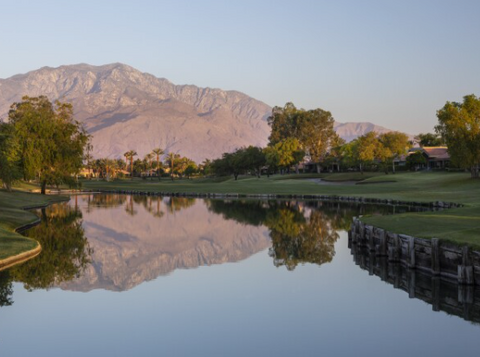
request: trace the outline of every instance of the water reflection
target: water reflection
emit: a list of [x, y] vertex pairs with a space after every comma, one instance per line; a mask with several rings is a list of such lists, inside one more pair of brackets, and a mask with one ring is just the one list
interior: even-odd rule
[[13, 304], [12, 296], [13, 292], [13, 287], [11, 275], [9, 271], [8, 270], [6, 271], [1, 271], [0, 274], [0, 307], [9, 306]]
[[234, 220], [240, 223], [258, 226], [263, 225], [269, 229], [272, 242], [269, 254], [273, 259], [275, 267], [284, 266], [289, 270], [294, 270], [296, 266], [300, 264], [311, 263], [319, 265], [331, 262], [335, 254], [334, 244], [339, 238], [338, 231], [348, 229], [354, 216], [369, 214], [387, 214], [405, 212], [413, 208], [405, 206], [362, 205], [328, 201], [281, 201], [273, 200], [269, 201], [247, 200], [213, 200], [207, 202], [210, 210], [221, 215], [226, 219]]
[[245, 225], [229, 221], [209, 210], [206, 201], [189, 198], [145, 196], [109, 195], [79, 196], [79, 206], [84, 212], [84, 230], [94, 251], [92, 262], [88, 267], [84, 276], [72, 282], [61, 284], [61, 288], [85, 291], [98, 288], [119, 291], [127, 290], [145, 281], [154, 279], [161, 275], [166, 275], [179, 268], [195, 268], [199, 266], [239, 261], [267, 248], [270, 244], [267, 228], [263, 226]]
[[442, 280], [438, 277], [434, 277], [405, 267], [398, 263], [388, 262], [387, 257], [377, 257], [374, 252], [370, 252], [366, 247], [362, 247], [355, 244], [351, 244], [351, 254], [356, 265], [369, 272], [370, 275], [378, 276], [382, 280], [394, 286], [394, 288], [403, 290], [412, 298], [419, 299], [431, 305], [433, 311], [443, 311], [450, 315], [454, 315], [475, 323], [480, 324], [480, 289], [473, 286], [468, 286], [460, 285]]
[[[39, 240], [43, 248], [42, 254], [30, 261], [9, 271], [9, 279], [24, 283], [27, 289], [47, 288], [58, 286], [64, 289], [86, 291], [98, 288], [119, 291], [127, 290], [141, 283], [169, 273], [180, 268], [195, 268], [199, 266], [239, 261], [267, 248], [275, 266], [293, 270], [300, 264], [310, 263], [319, 265], [331, 262], [335, 254], [334, 244], [339, 238], [338, 231], [348, 229], [353, 216], [365, 214], [386, 214], [410, 209], [406, 207], [350, 204], [335, 202], [312, 201], [210, 200], [176, 197], [140, 196], [112, 194], [98, 194], [73, 197], [70, 203], [56, 205], [41, 211], [42, 223], [26, 234]], [[8, 284], [4, 284], [7, 293]]]
[[25, 235], [39, 241], [42, 247], [42, 252], [35, 258], [10, 270], [11, 277], [16, 281], [23, 282], [27, 290], [40, 289], [46, 289], [80, 277], [91, 261], [92, 250], [86, 237], [82, 225], [82, 212], [66, 203], [61, 203], [41, 210], [42, 223], [26, 232]]

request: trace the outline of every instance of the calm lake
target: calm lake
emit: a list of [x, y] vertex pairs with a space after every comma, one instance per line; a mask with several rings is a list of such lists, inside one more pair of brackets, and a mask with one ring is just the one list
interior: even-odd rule
[[42, 223], [24, 233], [41, 241], [43, 251], [39, 256], [23, 264], [0, 273], [0, 349], [2, 356], [356, 356], [427, 356], [476, 355], [480, 349], [480, 291], [446, 283], [387, 262], [349, 244], [347, 232], [353, 217], [365, 214], [389, 214], [406, 211], [407, 207], [367, 205], [351, 205], [329, 202], [297, 201], [219, 200], [99, 194], [72, 197], [70, 202], [56, 205], [37, 212], [43, 219]]

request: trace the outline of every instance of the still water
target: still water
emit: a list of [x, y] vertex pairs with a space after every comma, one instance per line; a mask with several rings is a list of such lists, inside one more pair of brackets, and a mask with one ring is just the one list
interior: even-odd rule
[[298, 201], [214, 200], [117, 195], [73, 196], [69, 203], [55, 205], [37, 213], [43, 217], [42, 224], [24, 233], [41, 241], [43, 251], [39, 256], [21, 265], [0, 273], [0, 352], [2, 356], [374, 356], [425, 356], [476, 355], [480, 349], [480, 293], [476, 290], [460, 288], [412, 272], [373, 257], [348, 244], [347, 232], [353, 216], [365, 214], [389, 214], [409, 209], [401, 207]]

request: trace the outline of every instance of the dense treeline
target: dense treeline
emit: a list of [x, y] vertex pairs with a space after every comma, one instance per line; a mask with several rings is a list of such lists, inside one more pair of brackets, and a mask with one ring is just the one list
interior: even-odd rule
[[268, 121], [272, 129], [268, 146], [264, 148], [253, 147], [241, 148], [232, 153], [224, 153], [222, 158], [212, 161], [212, 170], [218, 175], [233, 175], [236, 179], [240, 174], [251, 173], [259, 177], [262, 168], [267, 175], [278, 172], [282, 173], [288, 172], [293, 166], [298, 174], [300, 163], [308, 164], [319, 174], [323, 169], [334, 170], [353, 168], [363, 172], [364, 168], [382, 167], [387, 174], [390, 166], [395, 173], [394, 160], [407, 153], [410, 143], [407, 135], [399, 132], [393, 132], [382, 134], [371, 132], [347, 144], [334, 132], [334, 120], [330, 112], [319, 109], [311, 110], [297, 109], [292, 103], [288, 103], [283, 107], [274, 107]]
[[259, 176], [262, 169], [265, 174], [289, 172], [293, 167], [298, 174], [300, 163], [320, 173], [323, 168], [330, 171], [353, 170], [383, 170], [387, 175], [390, 171], [395, 174], [396, 162], [406, 161], [406, 168], [412, 169], [426, 164], [426, 160], [422, 152], [407, 153], [414, 143], [424, 147], [447, 146], [452, 165], [470, 170], [472, 177], [478, 178], [480, 174], [480, 99], [473, 95], [467, 95], [462, 103], [448, 102], [437, 113], [439, 123], [435, 128], [435, 133], [425, 133], [417, 135], [412, 143], [406, 134], [396, 131], [385, 133], [370, 132], [346, 144], [333, 130], [334, 120], [330, 112], [319, 109], [310, 110], [298, 109], [291, 102], [282, 107], [274, 107], [268, 121], [272, 129], [267, 148], [250, 147], [239, 149], [232, 153], [226, 153], [220, 158], [212, 162], [212, 170], [217, 176], [232, 175], [237, 179], [240, 174], [254, 174]]

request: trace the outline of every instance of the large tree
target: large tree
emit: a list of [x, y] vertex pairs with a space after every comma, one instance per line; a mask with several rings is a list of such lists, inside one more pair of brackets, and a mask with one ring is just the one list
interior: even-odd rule
[[334, 120], [330, 112], [324, 110], [319, 108], [312, 110], [297, 109], [292, 103], [287, 103], [283, 108], [279, 107], [274, 107], [272, 111], [272, 115], [268, 118], [268, 122], [272, 129], [269, 139], [271, 146], [289, 138], [293, 138], [297, 139], [301, 147], [313, 162], [317, 163], [317, 170], [319, 173], [321, 168], [320, 163], [325, 157], [329, 149], [338, 138], [334, 128]]
[[441, 135], [448, 147], [448, 151], [452, 162], [460, 167], [467, 168], [470, 170], [472, 178], [479, 178], [480, 152], [480, 99], [473, 95], [468, 95], [463, 98], [463, 103], [451, 102], [447, 102], [441, 110], [437, 111], [437, 115], [439, 124], [435, 128], [436, 132]]
[[84, 151], [87, 145], [89, 137], [80, 123], [73, 118], [73, 108], [71, 104], [57, 101], [53, 104], [45, 96], [33, 97], [24, 96], [20, 102], [12, 104], [9, 113], [9, 122], [13, 127], [13, 134], [21, 156], [21, 166], [25, 179], [37, 179], [41, 186], [41, 193], [45, 194], [47, 184], [59, 185], [65, 183], [72, 186], [76, 183], [75, 176], [81, 170], [83, 163]]
[[392, 171], [395, 175], [395, 166], [394, 162], [401, 156], [406, 154], [410, 146], [409, 137], [404, 133], [394, 131], [391, 132], [380, 134], [378, 138], [379, 144], [377, 148], [378, 156], [384, 165], [386, 174], [388, 171], [388, 166], [392, 165]]

